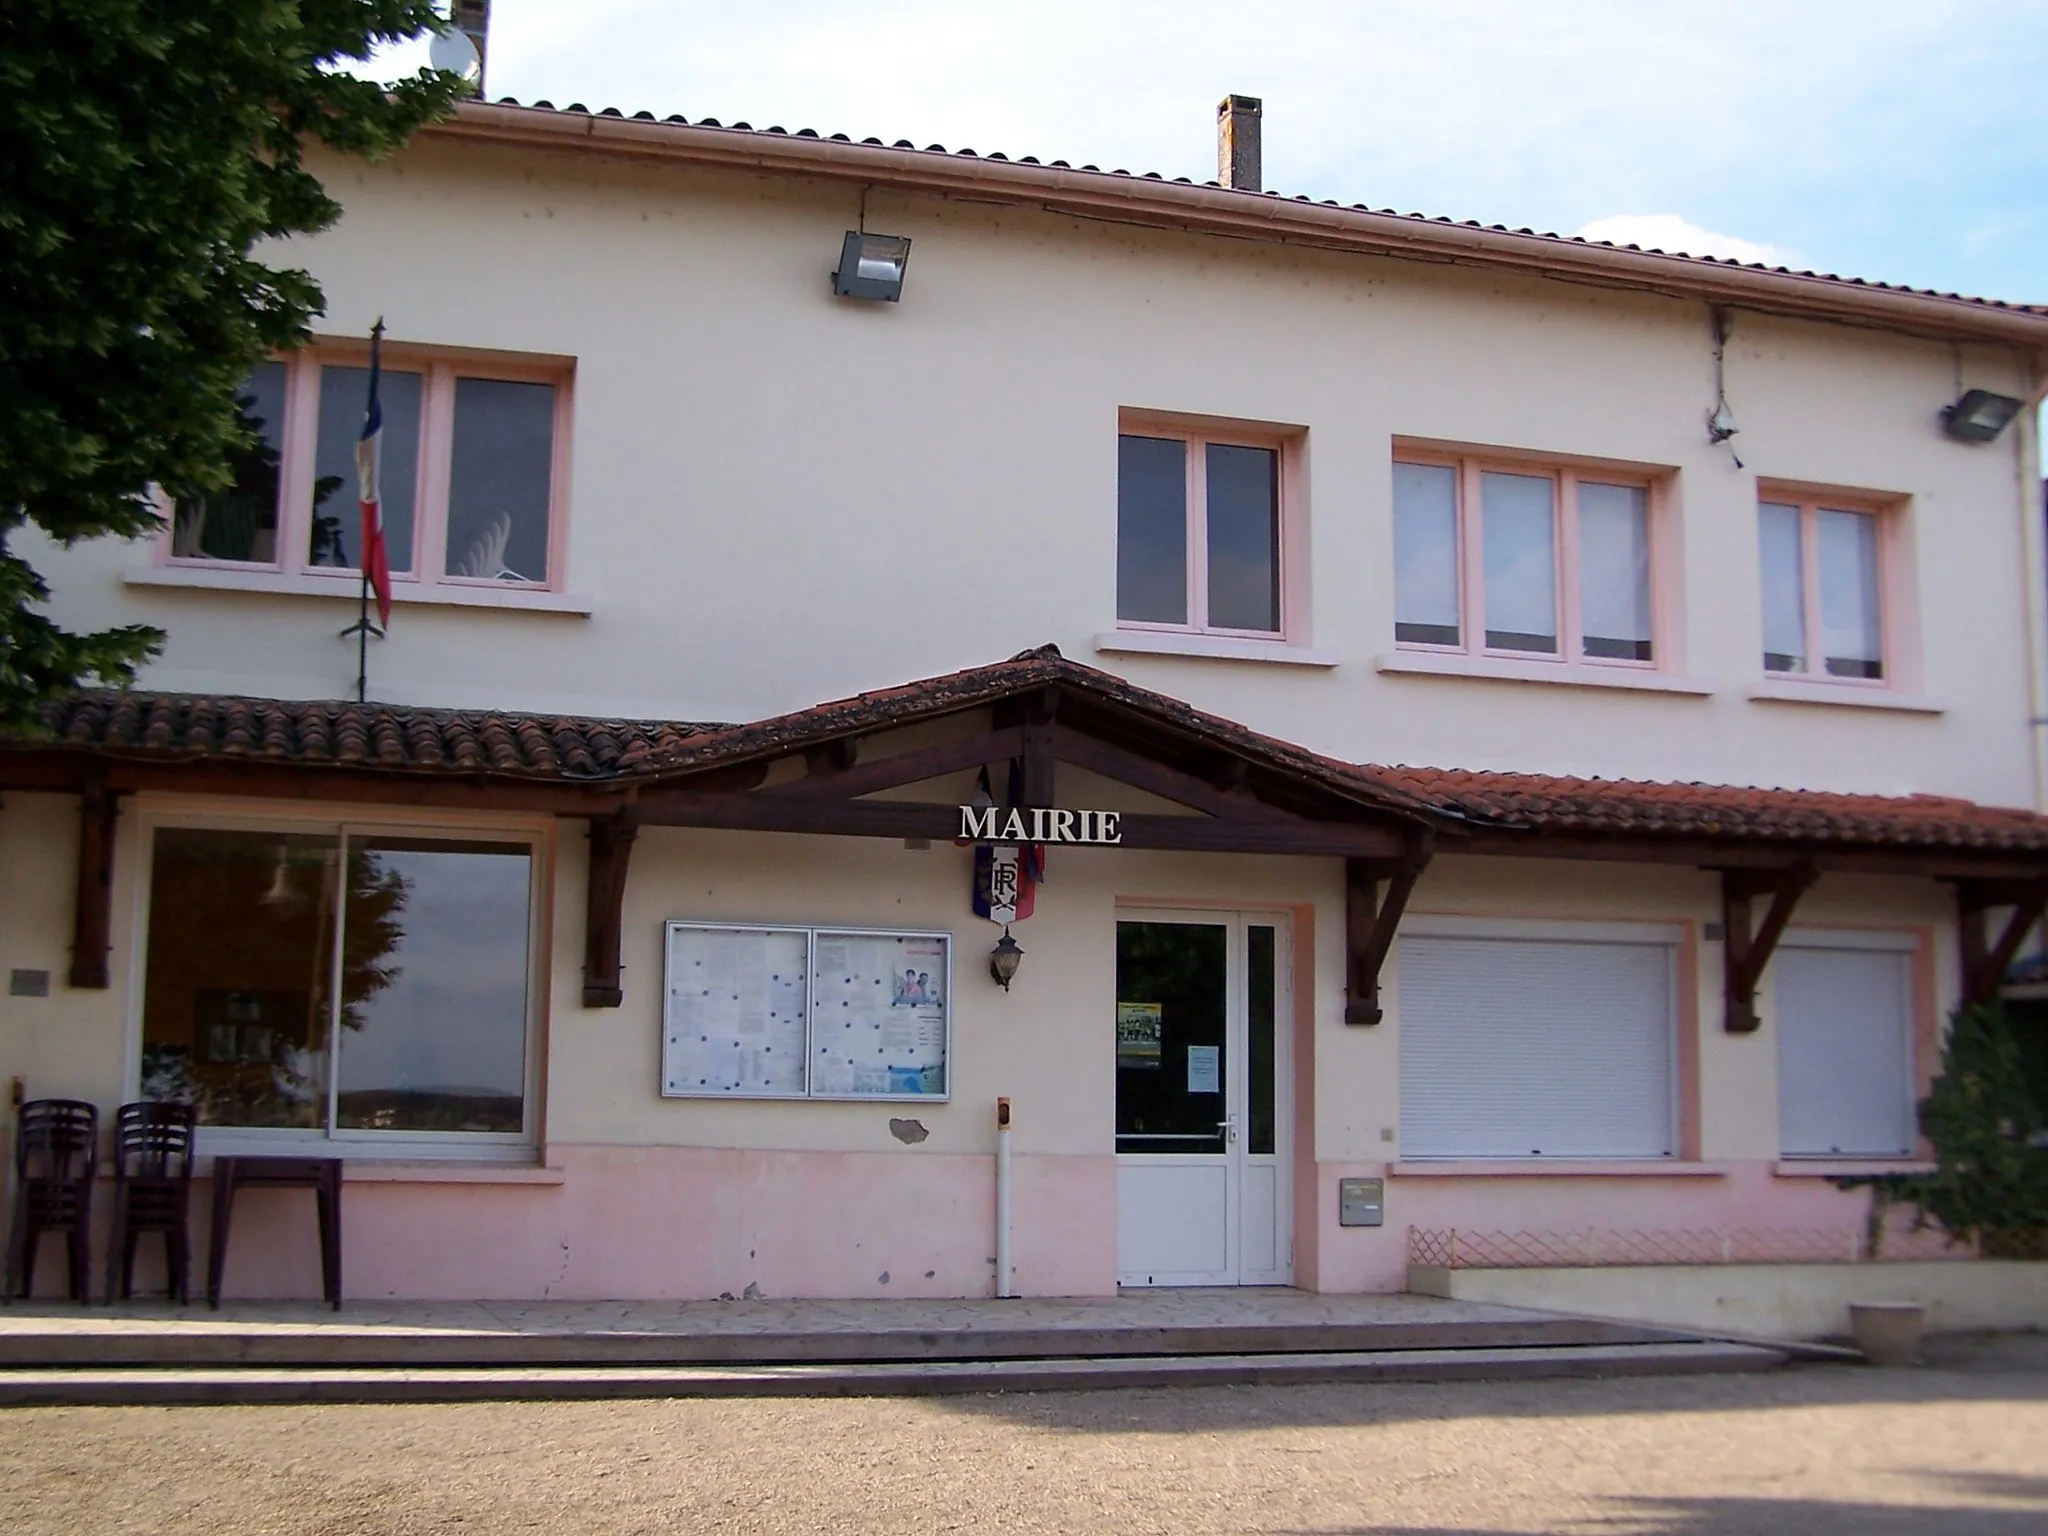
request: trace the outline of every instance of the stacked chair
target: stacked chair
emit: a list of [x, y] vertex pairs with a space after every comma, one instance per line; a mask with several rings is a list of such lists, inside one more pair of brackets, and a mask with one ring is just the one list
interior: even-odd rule
[[[31, 1295], [41, 1238], [47, 1233], [62, 1235], [67, 1255], [68, 1295], [82, 1304], [89, 1300], [92, 1197], [99, 1159], [99, 1116], [94, 1104], [71, 1099], [40, 1099], [24, 1103], [19, 1112], [13, 1162], [14, 1184], [0, 1300]], [[114, 1190], [107, 1272], [107, 1301], [131, 1296], [135, 1254], [142, 1235], [156, 1232], [164, 1237], [168, 1291], [182, 1303], [188, 1299], [190, 1247], [188, 1223], [196, 1118], [190, 1105], [141, 1102], [120, 1106], [112, 1138]]]

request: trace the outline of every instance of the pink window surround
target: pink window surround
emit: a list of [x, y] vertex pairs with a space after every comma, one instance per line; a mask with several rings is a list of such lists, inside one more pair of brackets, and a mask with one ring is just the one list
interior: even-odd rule
[[[1659, 687], [1653, 677], [1680, 673], [1681, 608], [1671, 471], [1493, 449], [1395, 442], [1394, 463], [1448, 468], [1455, 471], [1459, 645], [1396, 638], [1398, 653], [1470, 660], [1473, 674], [1533, 680], [1548, 675], [1565, 682], [1575, 673], [1590, 684], [1636, 676], [1649, 688]], [[1550, 479], [1557, 651], [1552, 653], [1487, 645], [1482, 484], [1487, 473]], [[1578, 512], [1580, 484], [1621, 487], [1644, 492], [1648, 547], [1651, 656], [1648, 660], [1590, 655], [1584, 649]], [[1712, 691], [1683, 682], [1672, 691]], [[1383, 670], [1402, 670], [1391, 657]]]
[[[412, 541], [408, 569], [392, 571], [393, 600], [515, 606], [521, 594], [561, 594], [566, 570], [574, 364], [569, 359], [386, 342], [379, 353], [386, 372], [418, 373], [422, 379]], [[546, 572], [544, 580], [489, 579], [446, 574], [457, 380], [547, 384], [554, 390], [546, 537]], [[353, 595], [362, 579], [356, 566], [315, 565], [310, 560], [322, 366], [368, 367], [367, 340], [319, 338], [304, 348], [273, 360], [285, 368], [275, 559], [266, 562], [213, 559], [173, 554], [170, 506], [158, 497], [167, 526], [156, 542], [154, 565], [162, 577], [134, 573], [146, 584], [217, 585], [223, 588]], [[335, 498], [352, 529], [358, 505], [352, 473]], [[385, 456], [387, 471], [394, 455], [387, 418]]]
[[[1122, 633], [1168, 636], [1211, 636], [1261, 646], [1305, 648], [1308, 644], [1307, 594], [1308, 590], [1304, 428], [1229, 419], [1126, 410], [1119, 412], [1118, 435], [1174, 439], [1186, 444], [1187, 569], [1186, 581], [1188, 624], [1171, 624], [1118, 617], [1116, 627]], [[1233, 628], [1208, 624], [1210, 579], [1207, 504], [1206, 448], [1211, 445], [1266, 449], [1277, 453], [1277, 563], [1280, 624], [1278, 631]], [[1331, 664], [1320, 654], [1303, 651], [1309, 665]], [[1234, 645], [1227, 654], [1245, 660], [1245, 652]]]
[[[1805, 661], [1804, 670], [1764, 669], [1762, 687], [1752, 690], [1751, 697], [1792, 702], [1822, 702], [1830, 695], [1848, 701], [1862, 697], [1875, 704], [1926, 713], [1940, 713], [1940, 705], [1917, 695], [1922, 681], [1917, 645], [1918, 609], [1911, 574], [1914, 566], [1911, 526], [1905, 498], [1789, 482], [1758, 481], [1759, 519], [1763, 505], [1791, 506], [1798, 509]], [[1849, 512], [1874, 518], [1877, 537], [1877, 567], [1881, 677], [1865, 678], [1830, 673], [1824, 656], [1819, 517], [1823, 511]]]

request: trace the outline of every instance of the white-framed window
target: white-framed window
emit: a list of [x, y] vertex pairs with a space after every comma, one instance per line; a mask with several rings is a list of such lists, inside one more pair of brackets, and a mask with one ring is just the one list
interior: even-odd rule
[[1296, 586], [1289, 569], [1299, 535], [1294, 458], [1299, 435], [1280, 429], [1196, 426], [1125, 414], [1118, 440], [1117, 611], [1119, 628], [1283, 641], [1300, 628]]
[[1894, 604], [1887, 591], [1894, 585], [1896, 509], [1850, 498], [1774, 491], [1766, 487], [1758, 507], [1763, 667], [1768, 675], [1883, 686], [1895, 680], [1897, 670]]
[[1397, 1018], [1401, 1109], [1401, 1156], [1413, 1159], [1648, 1159], [1675, 1156], [1679, 1138], [1676, 1062], [1678, 929], [1666, 925], [1497, 921], [1418, 916], [1405, 922], [1399, 946]]
[[366, 1155], [518, 1156], [534, 1147], [546, 836], [536, 830], [162, 814], [147, 821], [135, 1095], [193, 1103], [209, 1150], [285, 1149]]
[[1407, 649], [1576, 664], [1652, 668], [1660, 664], [1655, 486], [1650, 477], [1631, 473], [1400, 449], [1393, 465], [1396, 646]]
[[1913, 1000], [1916, 942], [1910, 935], [1792, 930], [1780, 941], [1769, 967], [1777, 1042], [1780, 1155], [1787, 1158], [1904, 1157], [1912, 1153], [1917, 1138]]
[[[567, 361], [384, 345], [378, 391], [382, 422], [381, 507], [395, 597], [427, 597], [459, 590], [559, 590], [565, 569], [566, 496], [572, 367]], [[235, 459], [230, 488], [168, 507], [159, 563], [188, 571], [259, 572], [345, 589], [359, 580], [361, 523], [354, 450], [364, 424], [370, 378], [366, 343], [324, 341], [256, 366], [237, 398], [255, 443]]]

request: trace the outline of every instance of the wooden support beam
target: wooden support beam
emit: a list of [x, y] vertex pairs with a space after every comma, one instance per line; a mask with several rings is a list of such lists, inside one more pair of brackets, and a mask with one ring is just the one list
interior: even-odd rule
[[1027, 807], [1050, 807], [1055, 805], [1057, 689], [1047, 688], [1031, 705], [1024, 728], [1022, 750], [1022, 804]]
[[[1376, 1025], [1384, 1018], [1379, 999], [1379, 976], [1409, 898], [1430, 854], [1425, 845], [1396, 860], [1355, 857], [1346, 859], [1346, 929], [1347, 975], [1345, 1023], [1355, 1025]], [[1384, 897], [1378, 892], [1381, 881], [1387, 882]]]
[[110, 985], [111, 914], [114, 848], [119, 796], [107, 788], [103, 777], [95, 776], [81, 790], [72, 954], [69, 985], [79, 989], [107, 989]]
[[[1965, 1007], [1986, 1005], [1995, 1000], [2021, 944], [2048, 907], [2048, 879], [2029, 881], [2003, 880], [1963, 880], [1955, 882], [1962, 967], [1962, 1001]], [[1994, 941], [1989, 934], [1989, 912], [2001, 908], [2010, 909], [2004, 926]]]
[[841, 737], [805, 749], [804, 754], [808, 776], [821, 779], [835, 778], [853, 767], [858, 759], [859, 743], [857, 738]]
[[[761, 792], [750, 794], [650, 795], [641, 802], [641, 824], [951, 841], [960, 836], [959, 806], [905, 801], [823, 799]], [[1408, 845], [1400, 830], [1368, 823], [1296, 821], [1128, 813], [1118, 818], [1121, 846], [1160, 850], [1320, 855], [1399, 859]]]
[[[786, 801], [807, 800], [815, 801], [848, 800], [883, 789], [910, 784], [1013, 757], [1023, 749], [1024, 728], [1013, 727], [865, 761], [823, 774], [789, 780], [758, 791], [760, 797]], [[651, 789], [642, 796], [642, 804], [651, 808], [662, 800], [664, 791]]]
[[632, 848], [638, 833], [640, 814], [636, 806], [627, 806], [609, 816], [589, 818], [589, 861], [586, 896], [586, 941], [584, 1006], [591, 1008], [615, 1008], [622, 1005], [621, 947], [623, 903]]
[[[1807, 865], [1771, 869], [1721, 869], [1724, 946], [1724, 1031], [1733, 1035], [1756, 1032], [1760, 1022], [1755, 1005], [1755, 990], [1801, 896], [1815, 881], [1818, 871]], [[1760, 926], [1753, 923], [1753, 901], [1760, 896], [1770, 896], [1770, 905]]]
[[1259, 801], [1245, 793], [1235, 793], [1131, 751], [1082, 734], [1065, 726], [1055, 732], [1054, 751], [1061, 760], [1213, 816], [1286, 824], [1315, 825], [1306, 819]]

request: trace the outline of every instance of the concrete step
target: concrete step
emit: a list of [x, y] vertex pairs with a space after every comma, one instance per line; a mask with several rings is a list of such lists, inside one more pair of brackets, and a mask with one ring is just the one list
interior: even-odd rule
[[275, 1329], [240, 1323], [194, 1309], [172, 1320], [87, 1326], [0, 1334], [0, 1368], [233, 1367], [238, 1366], [388, 1368], [827, 1364], [909, 1362], [929, 1363], [1098, 1358], [1279, 1355], [1651, 1344], [1698, 1339], [1697, 1333], [1634, 1323], [1534, 1313], [1458, 1321], [1271, 1322], [1030, 1327], [975, 1326], [961, 1329], [873, 1328], [711, 1332], [578, 1328], [564, 1331], [403, 1328], [337, 1322]]
[[1372, 1351], [954, 1361], [942, 1360], [797, 1364], [460, 1367], [176, 1367], [149, 1369], [0, 1369], [0, 1406], [372, 1403], [625, 1398], [920, 1395], [1173, 1386], [1528, 1379], [1722, 1373], [1774, 1368], [1787, 1362], [1784, 1352], [1755, 1346], [1703, 1341]]

